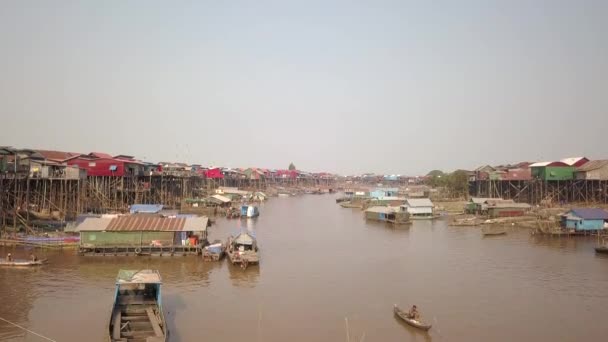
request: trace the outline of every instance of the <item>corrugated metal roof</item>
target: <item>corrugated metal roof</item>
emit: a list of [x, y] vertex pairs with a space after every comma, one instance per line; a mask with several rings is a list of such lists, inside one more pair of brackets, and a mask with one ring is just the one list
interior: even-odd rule
[[590, 220], [608, 220], [608, 213], [606, 210], [598, 208], [575, 208], [577, 209], [572, 209], [570, 212], [583, 219]]
[[238, 244], [248, 245], [252, 245], [254, 241], [254, 237], [247, 233], [243, 232], [239, 234], [234, 238], [234, 242]]
[[209, 221], [208, 217], [166, 217], [143, 215], [129, 215], [127, 216], [121, 216], [114, 218], [88, 218], [76, 228], [76, 231], [206, 231]]
[[551, 161], [547, 162], [537, 162], [530, 165], [531, 169], [533, 167], [537, 167], [556, 166], [569, 166], [569, 165], [561, 161]]
[[88, 154], [90, 155], [89, 156], [97, 158], [100, 158], [113, 159], [113, 158], [110, 154], [98, 152], [92, 152]]
[[158, 213], [163, 209], [163, 205], [161, 204], [134, 204], [130, 206], [130, 212], [131, 214], [138, 213]]
[[66, 152], [61, 151], [45, 150], [34, 150], [41, 155], [46, 159], [56, 160], [59, 161], [63, 161], [73, 157], [76, 157], [81, 155], [80, 153]]
[[472, 199], [471, 197], [471, 202], [475, 203], [476, 204], [482, 204], [489, 200], [504, 200], [501, 198], [479, 198], [473, 197]]
[[433, 209], [430, 207], [410, 207], [406, 209], [409, 214], [431, 214], [433, 213]]
[[371, 207], [365, 210], [365, 212], [380, 213], [387, 214], [396, 212], [399, 210], [396, 208], [384, 206], [373, 206], [375, 207]]
[[76, 232], [81, 231], [104, 231], [112, 220], [112, 218], [89, 217], [91, 218], [86, 218], [83, 222], [78, 225], [75, 230]]
[[579, 162], [580, 161], [587, 158], [583, 157], [572, 157], [570, 158], [566, 158], [559, 160], [562, 162], [570, 166], [572, 166]]
[[412, 207], [432, 207], [434, 206], [430, 199], [426, 198], [413, 199], [411, 198], [404, 201], [406, 201], [406, 205]]
[[232, 202], [231, 201], [231, 199], [227, 197], [218, 194], [211, 196], [211, 197], [220, 201], [224, 203]]
[[515, 201], [511, 199], [505, 199], [507, 200], [500, 198], [488, 198], [484, 203], [488, 204], [489, 205], [494, 205], [498, 203], [515, 203]]
[[577, 168], [577, 171], [582, 172], [592, 171], [598, 169], [608, 166], [608, 160], [592, 160]]
[[180, 218], [168, 218], [145, 216], [140, 216], [134, 215], [132, 216], [122, 216], [112, 220], [106, 229], [106, 231], [182, 231], [186, 219]]
[[231, 194], [246, 195], [250, 193], [247, 191], [237, 189], [239, 188], [224, 187], [220, 187], [219, 190], [226, 194]]
[[511, 208], [524, 209], [528, 209], [532, 207], [529, 204], [525, 203], [521, 203], [509, 202], [503, 201], [505, 202], [498, 202], [494, 204], [488, 206], [488, 209], [497, 208], [503, 209], [504, 208]]

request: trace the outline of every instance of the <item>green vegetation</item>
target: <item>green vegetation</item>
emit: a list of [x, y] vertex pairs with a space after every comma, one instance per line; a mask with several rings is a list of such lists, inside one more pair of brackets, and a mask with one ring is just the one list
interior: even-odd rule
[[468, 191], [468, 174], [464, 171], [460, 170], [447, 174], [439, 170], [434, 170], [428, 173], [429, 179], [427, 180], [427, 184], [435, 188], [444, 188], [450, 197], [467, 197]]
[[296, 166], [293, 164], [293, 162], [289, 164], [288, 170], [297, 170]]

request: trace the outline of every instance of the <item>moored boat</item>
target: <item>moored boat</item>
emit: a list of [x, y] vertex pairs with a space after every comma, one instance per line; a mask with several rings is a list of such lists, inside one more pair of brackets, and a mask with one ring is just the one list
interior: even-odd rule
[[229, 260], [233, 264], [240, 264], [244, 268], [251, 264], [258, 264], [260, 259], [257, 242], [254, 236], [245, 232], [240, 232], [237, 236], [229, 238], [227, 244], [227, 252]]
[[492, 236], [503, 235], [507, 234], [506, 228], [504, 227], [503, 227], [484, 226], [483, 228], [482, 226], [482, 232], [483, 236]]
[[110, 342], [134, 341], [157, 342], [163, 342], [167, 340], [168, 332], [162, 308], [161, 286], [162, 282], [159, 272], [155, 270], [120, 270], [117, 276], [113, 307], [110, 320], [108, 334]]
[[415, 319], [409, 317], [407, 313], [407, 312], [402, 311], [395, 303], [394, 306], [394, 314], [403, 320], [408, 324], [416, 328], [426, 331], [427, 331], [433, 326], [430, 324], [426, 324], [422, 322]]
[[375, 206], [369, 208], [365, 210], [365, 219], [375, 221], [385, 222], [398, 225], [411, 223], [410, 218], [409, 220], [410, 215], [405, 211], [400, 211], [399, 208], [384, 206]]
[[33, 260], [19, 259], [13, 259], [12, 261], [2, 260], [0, 260], [0, 266], [15, 267], [21, 267], [38, 266], [42, 265], [46, 263], [47, 263], [47, 259], [32, 261]]
[[604, 254], [608, 254], [608, 246], [599, 246], [595, 248], [595, 252], [597, 253]]
[[215, 240], [211, 245], [204, 247], [202, 253], [202, 257], [204, 261], [218, 261], [222, 259], [225, 254], [226, 249], [226, 245], [219, 240]]
[[241, 216], [251, 218], [259, 216], [259, 210], [257, 206], [253, 205], [242, 205], [241, 208]]

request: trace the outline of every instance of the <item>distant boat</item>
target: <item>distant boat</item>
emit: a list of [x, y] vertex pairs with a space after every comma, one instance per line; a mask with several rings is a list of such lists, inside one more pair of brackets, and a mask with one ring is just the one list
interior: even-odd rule
[[599, 246], [595, 248], [596, 253], [603, 254], [608, 254], [608, 246]]
[[0, 266], [15, 267], [21, 267], [38, 266], [42, 265], [46, 263], [47, 263], [47, 259], [33, 261], [24, 259], [13, 259], [12, 261], [2, 260], [0, 260]]
[[501, 227], [488, 226], [484, 226], [483, 228], [482, 226], [482, 232], [483, 236], [490, 236], [503, 235], [507, 234], [506, 228], [501, 226]]
[[259, 216], [259, 210], [257, 206], [251, 205], [245, 205], [241, 206], [241, 216], [251, 218]]
[[394, 307], [394, 314], [403, 320], [408, 324], [412, 326], [422, 330], [427, 331], [433, 326], [429, 324], [428, 325], [422, 322], [409, 317], [407, 313], [403, 311], [395, 304]]
[[159, 272], [154, 270], [120, 270], [117, 277], [113, 308], [109, 325], [109, 342], [133, 341], [162, 342], [167, 340], [168, 333], [162, 308], [161, 287], [162, 282]]

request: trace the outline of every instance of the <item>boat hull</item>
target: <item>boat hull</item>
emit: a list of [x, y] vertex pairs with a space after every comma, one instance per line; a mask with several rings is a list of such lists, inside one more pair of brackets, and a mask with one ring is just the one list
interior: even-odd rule
[[433, 325], [428, 325], [423, 323], [407, 317], [407, 313], [399, 309], [397, 305], [394, 305], [394, 314], [398, 317], [404, 321], [409, 325], [424, 331], [428, 331], [432, 326]]
[[161, 290], [161, 282], [150, 283], [138, 282], [131, 283], [121, 284], [117, 283], [114, 298], [114, 304], [111, 311], [110, 320], [108, 327], [108, 341], [113, 342], [135, 341], [158, 342], [166, 342], [169, 333], [167, 327], [162, 307]]
[[23, 267], [40, 266], [46, 263], [48, 259], [44, 259], [42, 260], [35, 261], [21, 260], [17, 260], [11, 261], [1, 260], [0, 262], [0, 266], [5, 267]]
[[608, 247], [596, 247], [595, 250], [596, 253], [603, 254], [608, 254]]

